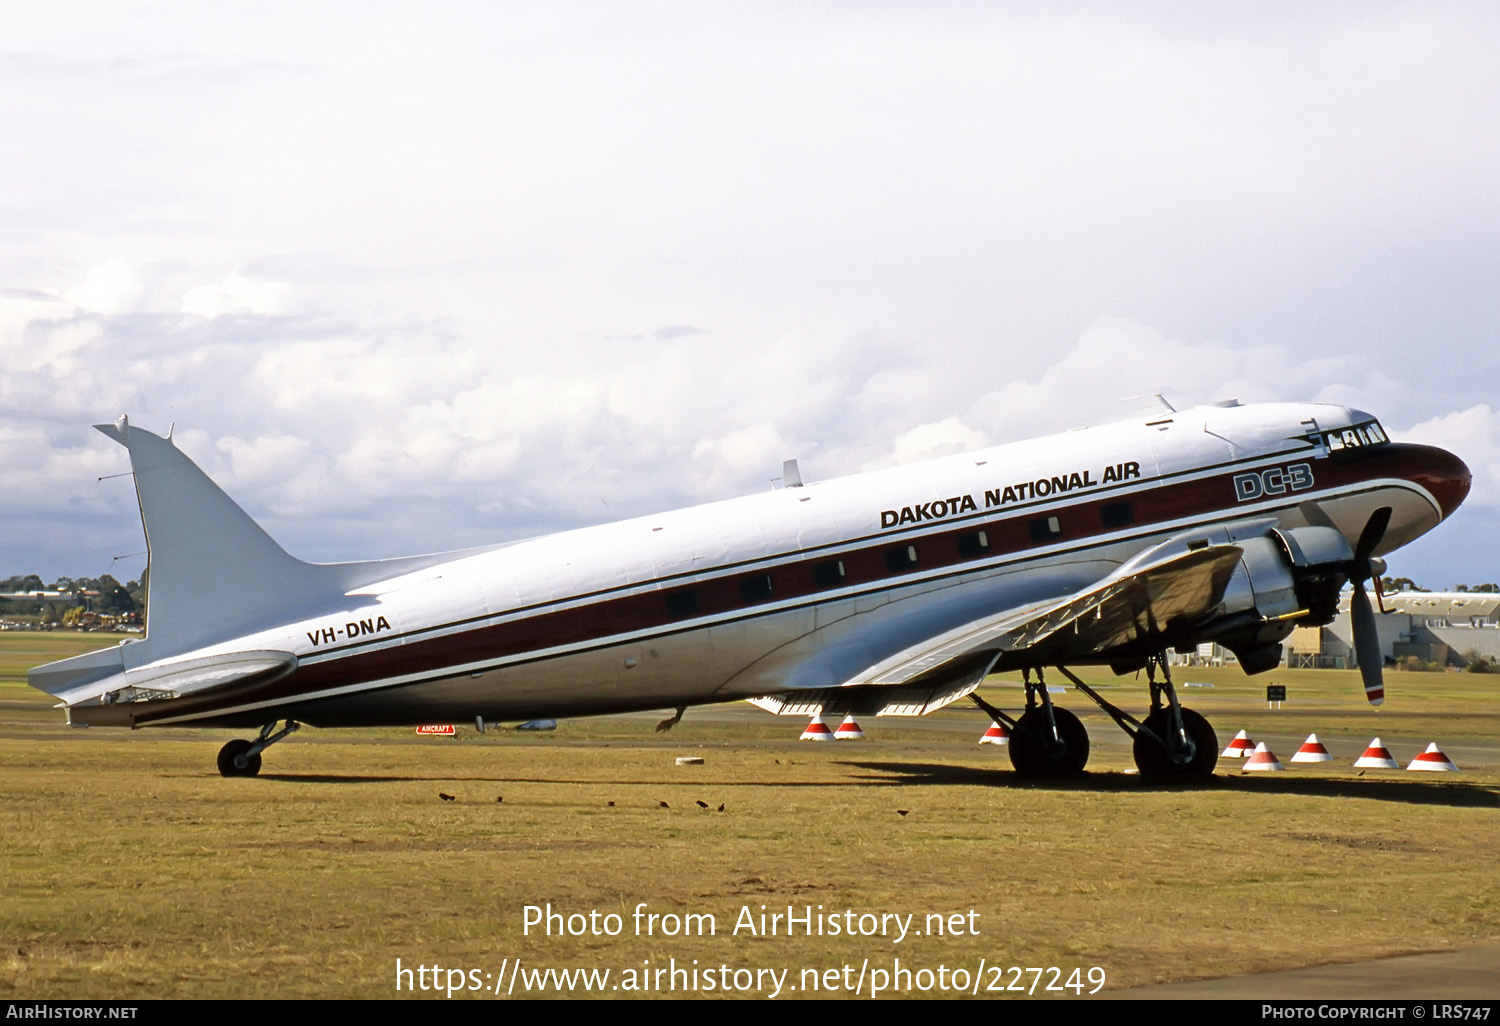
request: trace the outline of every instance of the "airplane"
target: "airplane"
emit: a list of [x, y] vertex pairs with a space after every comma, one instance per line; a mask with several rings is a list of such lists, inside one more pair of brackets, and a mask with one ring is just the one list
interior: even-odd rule
[[[1252, 675], [1276, 667], [1292, 627], [1330, 623], [1345, 584], [1352, 584], [1357, 653], [1369, 702], [1383, 701], [1380, 653], [1366, 583], [1386, 570], [1381, 555], [1407, 544], [1451, 515], [1470, 491], [1470, 469], [1446, 450], [1391, 441], [1373, 415], [1338, 405], [1230, 401], [1177, 410], [1166, 408], [1131, 420], [823, 482], [804, 483], [795, 459], [785, 462], [782, 486], [764, 493], [479, 549], [367, 562], [310, 564], [286, 552], [167, 438], [120, 420], [96, 427], [128, 450], [149, 550], [146, 637], [32, 669], [29, 684], [56, 697], [75, 726], [258, 728], [258, 736], [224, 744], [216, 764], [225, 777], [256, 775], [266, 749], [298, 728], [513, 721], [676, 707], [675, 723], [689, 706], [746, 699], [781, 715], [921, 715], [968, 697], [1011, 728], [1011, 764], [1024, 777], [1065, 777], [1085, 770], [1090, 737], [1077, 716], [1051, 699], [1044, 672], [1055, 668], [1132, 736], [1135, 763], [1149, 776], [1190, 782], [1212, 775], [1219, 743], [1207, 719], [1178, 702], [1166, 654], [1217, 641]], [[1071, 672], [1077, 666], [1107, 666], [1119, 675], [1147, 669], [1150, 705], [1143, 720], [1110, 703]], [[976, 693], [990, 673], [1023, 671], [1026, 707], [1012, 717]]]

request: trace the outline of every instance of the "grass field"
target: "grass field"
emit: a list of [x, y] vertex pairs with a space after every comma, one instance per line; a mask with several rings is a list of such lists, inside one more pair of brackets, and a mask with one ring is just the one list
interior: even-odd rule
[[[1188, 671], [1184, 699], [1212, 719], [1224, 744], [1235, 730], [1297, 740], [1315, 729], [1340, 758], [1328, 767], [1248, 777], [1224, 762], [1210, 786], [1186, 789], [1142, 783], [1115, 728], [1072, 693], [1060, 700], [1083, 715], [1096, 744], [1088, 776], [1046, 785], [1017, 781], [1002, 749], [974, 744], [986, 721], [972, 707], [941, 712], [920, 727], [867, 723], [868, 743], [813, 745], [795, 742], [801, 721], [696, 709], [665, 739], [645, 716], [566, 722], [552, 735], [461, 729], [459, 740], [415, 739], [408, 730], [304, 731], [268, 751], [260, 778], [224, 780], [213, 769], [216, 749], [235, 732], [72, 732], [46, 697], [23, 686], [25, 667], [114, 640], [96, 635], [0, 634], [0, 830], [4, 853], [0, 932], [0, 997], [396, 997], [397, 966], [473, 970], [462, 982], [490, 984], [516, 966], [610, 969], [615, 987], [654, 969], [787, 970], [782, 993], [807, 997], [805, 970], [866, 971], [963, 969], [981, 989], [1015, 980], [988, 967], [1031, 966], [1105, 971], [1104, 995], [1120, 987], [1500, 942], [1500, 764], [1500, 679], [1485, 676], [1389, 673], [1386, 709], [1369, 711], [1353, 673]], [[777, 911], [913, 916], [908, 936], [760, 936], [733, 929], [746, 908], [755, 917]], [[1460, 763], [1460, 774], [1353, 771], [1348, 762], [1377, 733], [1403, 762], [1435, 739]], [[619, 936], [549, 936], [522, 929], [526, 906], [620, 918]], [[646, 914], [713, 916], [714, 936], [639, 934], [633, 913], [644, 902]], [[1145, 688], [1105, 674], [1083, 676], [1138, 713]], [[988, 685], [989, 700], [1014, 709], [1018, 686]], [[1265, 683], [1288, 685], [1287, 707], [1266, 709]], [[960, 935], [932, 936], [926, 916], [941, 913]], [[703, 766], [676, 766], [679, 755], [702, 756]], [[746, 993], [771, 993], [765, 976]]]

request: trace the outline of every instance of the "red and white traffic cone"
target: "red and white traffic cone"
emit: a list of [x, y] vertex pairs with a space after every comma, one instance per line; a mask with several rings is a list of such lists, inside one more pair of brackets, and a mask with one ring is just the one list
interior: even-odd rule
[[849, 712], [835, 732], [834, 736], [836, 740], [865, 740], [865, 735], [853, 714]]
[[1235, 737], [1221, 754], [1221, 757], [1234, 758], [1243, 758], [1249, 756], [1255, 748], [1255, 743], [1249, 739], [1246, 730], [1240, 730]]
[[799, 740], [824, 741], [833, 740], [833, 735], [826, 723], [822, 720], [821, 716], [814, 716], [807, 727], [800, 736]]
[[1332, 757], [1315, 733], [1309, 735], [1298, 751], [1292, 756], [1290, 761], [1294, 763], [1319, 763], [1332, 761]]
[[997, 721], [992, 720], [991, 724], [979, 741], [980, 744], [993, 744], [1004, 745], [1009, 743], [1009, 733], [1005, 726]]
[[1399, 765], [1393, 758], [1379, 737], [1374, 737], [1363, 754], [1354, 764], [1354, 768], [1376, 768], [1399, 769]]
[[1457, 766], [1439, 749], [1435, 742], [1429, 744], [1426, 750], [1416, 756], [1406, 768], [1410, 770], [1445, 771], [1457, 771]]
[[1265, 743], [1261, 742], [1256, 747], [1253, 753], [1241, 768], [1245, 771], [1285, 771], [1285, 767], [1269, 749]]

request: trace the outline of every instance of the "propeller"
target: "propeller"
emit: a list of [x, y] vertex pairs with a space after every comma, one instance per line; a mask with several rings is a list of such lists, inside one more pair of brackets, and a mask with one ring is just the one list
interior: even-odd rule
[[1356, 654], [1368, 701], [1373, 706], [1380, 706], [1384, 699], [1383, 676], [1383, 660], [1375, 618], [1364, 583], [1375, 576], [1377, 597], [1380, 593], [1378, 576], [1385, 568], [1383, 561], [1372, 558], [1371, 554], [1381, 541], [1389, 524], [1392, 512], [1391, 507], [1382, 506], [1374, 511], [1360, 534], [1350, 566], [1350, 582], [1353, 589], [1350, 608]]
[[[1377, 601], [1384, 613], [1380, 576], [1387, 570], [1385, 562], [1370, 555], [1380, 543], [1390, 523], [1392, 508], [1382, 506], [1373, 512], [1361, 532], [1348, 567], [1353, 592], [1351, 600], [1351, 616], [1356, 654], [1368, 701], [1378, 708], [1383, 702], [1383, 659], [1374, 616], [1364, 583], [1373, 578]], [[1310, 525], [1338, 529], [1332, 520], [1318, 504], [1310, 500], [1298, 504], [1301, 512]]]

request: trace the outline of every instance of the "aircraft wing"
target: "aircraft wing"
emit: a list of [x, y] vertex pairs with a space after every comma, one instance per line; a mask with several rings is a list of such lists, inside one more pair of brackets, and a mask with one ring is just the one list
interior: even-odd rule
[[1167, 555], [1143, 565], [1125, 565], [1119, 572], [1077, 593], [1055, 600], [974, 620], [885, 658], [846, 683], [850, 685], [905, 685], [917, 681], [951, 677], [955, 671], [966, 677], [978, 654], [1034, 649], [1046, 651], [1049, 662], [1077, 661], [1139, 642], [1145, 643], [1168, 638], [1174, 630], [1202, 620], [1218, 605], [1243, 551], [1238, 545], [1220, 544]]

